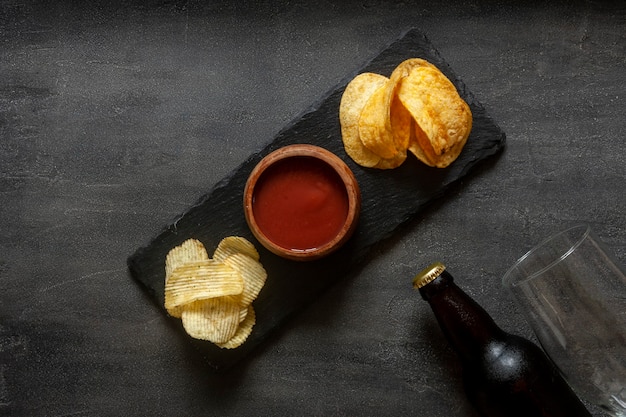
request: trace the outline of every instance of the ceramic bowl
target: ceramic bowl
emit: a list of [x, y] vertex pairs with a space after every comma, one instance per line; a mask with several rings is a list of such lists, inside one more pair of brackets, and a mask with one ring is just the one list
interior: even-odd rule
[[252, 171], [247, 181], [244, 192], [244, 211], [246, 220], [253, 234], [263, 246], [276, 255], [292, 260], [307, 261], [318, 259], [328, 255], [341, 247], [352, 235], [357, 224], [360, 211], [361, 201], [360, 191], [356, 178], [349, 168], [338, 156], [323, 148], [307, 144], [296, 144], [280, 148], [264, 157]]

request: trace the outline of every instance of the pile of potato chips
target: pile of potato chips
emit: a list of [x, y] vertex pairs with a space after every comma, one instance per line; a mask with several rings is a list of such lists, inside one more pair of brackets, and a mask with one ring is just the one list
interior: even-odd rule
[[244, 238], [233, 236], [221, 240], [211, 259], [201, 241], [190, 239], [171, 250], [166, 257], [165, 308], [172, 317], [181, 318], [184, 329], [192, 337], [212, 342], [222, 348], [233, 349], [243, 344], [251, 332], [256, 320], [254, 310], [251, 304], [265, 284], [267, 273], [259, 261], [259, 255], [253, 244]]
[[348, 83], [341, 100], [339, 113], [343, 143], [347, 154], [360, 166], [384, 169], [391, 169], [400, 166], [407, 157], [407, 150], [412, 152], [418, 159], [430, 166], [442, 168], [446, 167], [458, 157], [466, 142], [472, 127], [472, 115], [469, 106], [459, 95], [453, 84], [436, 66], [421, 58], [412, 58], [403, 62], [395, 68], [389, 78], [375, 73], [361, 73]]

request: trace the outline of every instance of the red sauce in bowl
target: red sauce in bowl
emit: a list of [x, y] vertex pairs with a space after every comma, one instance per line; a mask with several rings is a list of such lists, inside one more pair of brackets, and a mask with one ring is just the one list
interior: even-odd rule
[[300, 156], [281, 160], [269, 167], [259, 178], [253, 195], [252, 208], [257, 225], [269, 240], [286, 249], [295, 250], [311, 250], [325, 245], [338, 235], [345, 223], [348, 213], [348, 198], [344, 183], [337, 173], [325, 162], [314, 157]]
[[304, 261], [319, 259], [339, 249], [351, 236], [356, 228], [360, 210], [361, 200], [358, 183], [351, 170], [338, 156], [323, 148], [308, 144], [294, 144], [277, 149], [266, 156], [254, 167], [246, 183], [243, 201], [246, 220], [252, 232], [262, 245], [275, 254], [291, 260]]

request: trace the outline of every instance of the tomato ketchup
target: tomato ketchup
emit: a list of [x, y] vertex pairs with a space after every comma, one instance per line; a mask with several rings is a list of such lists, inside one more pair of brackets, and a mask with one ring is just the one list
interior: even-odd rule
[[342, 229], [348, 216], [349, 200], [343, 181], [334, 169], [320, 159], [306, 156], [299, 156], [278, 161], [267, 169], [260, 177], [255, 187], [252, 204], [252, 208], [256, 222], [266, 237], [277, 245], [290, 250], [300, 250], [304, 251], [318, 248], [330, 242]]

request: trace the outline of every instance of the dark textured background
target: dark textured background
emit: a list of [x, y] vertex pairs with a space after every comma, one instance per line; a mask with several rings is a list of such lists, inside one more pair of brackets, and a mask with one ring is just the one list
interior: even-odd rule
[[[588, 222], [622, 262], [626, 259], [624, 132], [626, 128], [626, 6], [621, 2], [580, 1], [544, 3], [479, 1], [254, 2], [254, 6], [228, 2], [0, 2], [0, 416], [154, 415], [475, 416], [464, 397], [455, 356], [447, 346], [428, 307], [410, 287], [412, 276], [424, 265], [441, 258], [460, 283], [506, 329], [532, 338], [531, 331], [499, 282], [506, 269], [533, 244], [552, 233], [578, 222]], [[396, 235], [373, 248], [370, 259], [299, 314], [228, 375], [215, 376], [127, 272], [126, 259], [309, 106], [412, 26], [422, 30], [507, 134], [507, 146], [502, 155], [471, 174]]]

